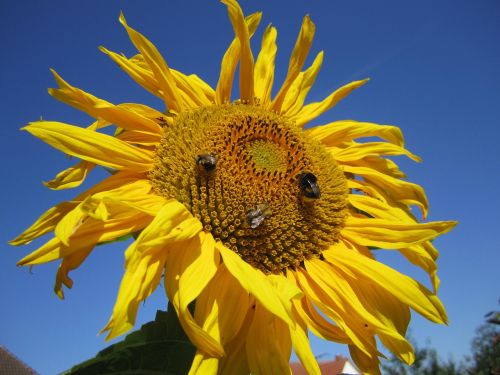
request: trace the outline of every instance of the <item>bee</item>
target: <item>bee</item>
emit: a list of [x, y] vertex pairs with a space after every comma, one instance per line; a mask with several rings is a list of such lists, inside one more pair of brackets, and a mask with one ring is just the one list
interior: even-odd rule
[[299, 184], [301, 192], [305, 201], [313, 201], [320, 198], [321, 195], [319, 186], [317, 182], [317, 177], [313, 173], [307, 172], [302, 172], [299, 176]]
[[262, 224], [265, 219], [271, 216], [272, 212], [271, 208], [267, 204], [263, 203], [264, 204], [257, 204], [255, 208], [249, 209], [246, 214], [247, 223], [250, 227], [250, 228], [254, 229], [258, 227]]
[[212, 154], [208, 153], [202, 153], [196, 157], [196, 163], [199, 171], [205, 173], [209, 173], [215, 170], [216, 164], [216, 156]]

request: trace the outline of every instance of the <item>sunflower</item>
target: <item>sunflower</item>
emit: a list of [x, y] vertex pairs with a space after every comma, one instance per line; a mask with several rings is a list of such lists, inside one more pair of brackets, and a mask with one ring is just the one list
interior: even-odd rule
[[[103, 330], [109, 340], [133, 328], [139, 304], [164, 280], [166, 295], [175, 308], [180, 323], [197, 350], [190, 374], [288, 374], [292, 347], [309, 374], [321, 373], [307, 338], [309, 334], [348, 345], [353, 359], [364, 373], [380, 374], [378, 341], [407, 364], [414, 360], [413, 348], [405, 338], [411, 309], [435, 323], [447, 323], [446, 311], [437, 296], [436, 250], [431, 241], [452, 228], [456, 222], [419, 222], [412, 212], [416, 206], [425, 218], [429, 206], [424, 191], [419, 185], [403, 180], [405, 176], [388, 156], [404, 155], [416, 161], [421, 159], [404, 148], [402, 132], [397, 127], [357, 121], [338, 121], [305, 130], [304, 126], [368, 81], [359, 80], [341, 87], [320, 102], [304, 104], [324, 59], [321, 51], [310, 66], [303, 70], [315, 31], [314, 23], [305, 16], [291, 56], [287, 75], [276, 95], [272, 96], [277, 32], [273, 26], [266, 27], [256, 61], [249, 43], [261, 19], [261, 12], [245, 17], [236, 0], [223, 0], [236, 36], [223, 56], [218, 84], [215, 90], [196, 75], [186, 75], [169, 67], [154, 45], [143, 35], [128, 25], [122, 13], [119, 19], [139, 53], [129, 58], [100, 47], [114, 62], [144, 88], [165, 101], [166, 110], [157, 110], [141, 104], [113, 104], [73, 86], [53, 72], [59, 88], [48, 90], [52, 96], [92, 116], [96, 121], [86, 128], [53, 121], [36, 121], [22, 128], [60, 151], [82, 160], [44, 184], [54, 190], [79, 187], [92, 169], [99, 165], [111, 172], [109, 176], [73, 199], [53, 206], [11, 243], [18, 246], [53, 231], [53, 238], [18, 263], [26, 267], [60, 259], [54, 290], [63, 299], [63, 286], [73, 287], [68, 273], [81, 265], [97, 245], [129, 237], [134, 239], [125, 251], [125, 270], [111, 318]], [[377, 261], [374, 250], [380, 248], [396, 250], [429, 274], [433, 290]], [[231, 88], [239, 64], [239, 99], [231, 102]], [[362, 136], [379, 141], [358, 142]]]

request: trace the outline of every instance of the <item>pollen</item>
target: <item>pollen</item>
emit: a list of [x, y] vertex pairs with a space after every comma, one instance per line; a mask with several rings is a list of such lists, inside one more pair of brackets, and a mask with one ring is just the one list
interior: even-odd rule
[[236, 103], [203, 107], [179, 114], [172, 125], [165, 125], [163, 137], [155, 153], [155, 165], [149, 177], [157, 194], [180, 201], [202, 222], [204, 229], [229, 248], [240, 255], [243, 260], [266, 273], [277, 274], [300, 267], [305, 259], [321, 256], [321, 252], [338, 241], [347, 211], [347, 186], [343, 171], [337, 165], [325, 146], [305, 135], [303, 131], [285, 117], [257, 106]]

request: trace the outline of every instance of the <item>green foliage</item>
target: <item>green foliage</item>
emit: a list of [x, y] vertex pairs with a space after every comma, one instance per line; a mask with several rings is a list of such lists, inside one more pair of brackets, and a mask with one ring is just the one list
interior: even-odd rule
[[124, 340], [108, 347], [100, 352], [93, 358], [75, 366], [70, 370], [63, 375], [91, 375], [98, 374], [107, 375], [130, 374], [139, 375], [143, 374], [182, 375], [187, 374], [195, 353], [195, 349], [183, 331], [180, 325], [174, 308], [170, 304], [167, 312], [157, 311], [155, 320], [145, 324], [138, 330], [126, 336]]
[[450, 359], [446, 362], [440, 360], [435, 349], [431, 348], [419, 348], [411, 338], [409, 340], [415, 348], [415, 362], [411, 367], [406, 365], [401, 362], [393, 354], [386, 362], [382, 364], [383, 373], [387, 375], [460, 375], [464, 374], [475, 375], [500, 375], [500, 311], [492, 311], [486, 315], [487, 321], [477, 329], [475, 338], [472, 343], [472, 358], [468, 358], [469, 366], [465, 367], [462, 362], [456, 363]]
[[415, 360], [411, 367], [403, 363], [395, 356], [391, 354], [387, 361], [382, 362], [382, 372], [386, 375], [461, 375], [466, 374], [465, 366], [461, 363], [457, 363], [450, 359], [444, 363], [439, 357], [437, 351], [433, 348], [420, 348], [411, 337], [407, 339], [413, 344], [415, 355]]
[[488, 322], [479, 327], [476, 332], [476, 336], [472, 343], [472, 347], [474, 364], [469, 371], [470, 374], [479, 375], [500, 375], [500, 327], [498, 323]]
[[[172, 375], [183, 375], [188, 373], [196, 350], [183, 331], [180, 325], [174, 308], [169, 304], [168, 312], [157, 311], [156, 319], [144, 325], [138, 330], [130, 334], [122, 341], [110, 346], [98, 353], [95, 357], [75, 366], [62, 375], [116, 375], [121, 374], [140, 375], [153, 374]], [[450, 359], [444, 361], [440, 359], [436, 350], [430, 347], [420, 347], [409, 337], [415, 352], [415, 360], [412, 366], [405, 365], [398, 358], [391, 354], [388, 360], [382, 362], [382, 373], [388, 375], [500, 375], [500, 312], [492, 312], [487, 315], [487, 322], [478, 328], [472, 347], [473, 358], [469, 359], [470, 366], [466, 367], [463, 362], [456, 362]]]

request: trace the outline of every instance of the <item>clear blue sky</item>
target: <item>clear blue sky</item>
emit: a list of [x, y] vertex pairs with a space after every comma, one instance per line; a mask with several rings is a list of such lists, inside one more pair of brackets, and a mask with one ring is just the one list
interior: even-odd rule
[[[320, 100], [339, 85], [369, 76], [372, 80], [319, 120], [325, 122], [346, 118], [398, 125], [404, 130], [408, 149], [423, 157], [423, 164], [399, 160], [410, 179], [426, 187], [431, 205], [430, 220], [459, 220], [459, 227], [435, 242], [442, 255], [439, 260], [441, 283], [440, 296], [447, 307], [450, 319], [450, 326], [436, 326], [417, 317], [412, 322], [413, 334], [421, 345], [428, 337], [444, 358], [451, 354], [457, 359], [469, 351], [471, 338], [486, 312], [497, 307], [500, 290], [499, 219], [500, 151], [500, 4], [497, 0], [389, 1], [285, 1], [241, 0], [245, 13], [264, 10], [264, 18], [253, 43], [256, 48], [265, 25], [271, 22], [278, 28], [277, 82], [282, 82], [302, 17], [307, 12], [316, 24], [317, 32], [310, 60], [321, 49], [325, 50], [325, 63], [308, 100]], [[49, 179], [70, 164], [65, 156], [19, 129], [28, 122], [41, 118], [85, 125], [91, 120], [84, 115], [52, 99], [45, 89], [55, 86], [48, 68], [54, 68], [69, 82], [111, 102], [142, 102], [161, 109], [160, 101], [140, 89], [110, 60], [96, 49], [99, 45], [131, 55], [134, 50], [117, 18], [122, 9], [129, 23], [155, 42], [171, 66], [187, 73], [197, 73], [213, 86], [217, 81], [220, 59], [233, 36], [224, 6], [216, 1], [62, 1], [29, 1], [1, 0], [0, 5], [1, 84], [2, 90], [0, 140], [3, 160], [0, 265], [0, 343], [43, 374], [54, 374], [94, 355], [108, 344], [97, 333], [105, 324], [111, 312], [122, 273], [124, 245], [99, 247], [83, 266], [72, 275], [76, 285], [61, 302], [52, 291], [56, 264], [35, 267], [32, 274], [15, 266], [16, 261], [40, 245], [41, 240], [19, 249], [6, 244], [51, 205], [75, 195], [73, 191], [53, 192], [42, 186], [41, 181]], [[152, 320], [156, 309], [166, 308], [166, 300], [161, 289], [140, 310], [138, 324]], [[424, 274], [386, 252], [380, 256], [403, 271], [415, 276], [428, 285]], [[313, 340], [315, 353], [345, 353], [344, 347]]]

